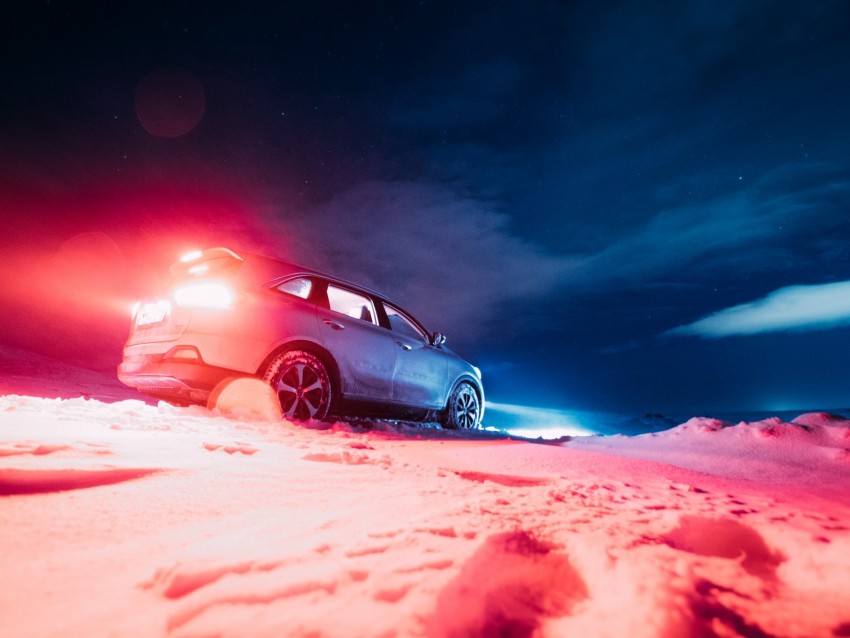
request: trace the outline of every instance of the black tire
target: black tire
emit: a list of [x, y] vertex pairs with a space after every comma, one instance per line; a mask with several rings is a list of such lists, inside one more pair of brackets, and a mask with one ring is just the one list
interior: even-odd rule
[[278, 397], [284, 418], [300, 421], [314, 420], [326, 420], [329, 413], [333, 391], [331, 381], [326, 366], [317, 356], [302, 350], [293, 350], [278, 355], [268, 367], [263, 379], [270, 384]]
[[442, 420], [443, 426], [448, 429], [479, 429], [481, 425], [481, 411], [480, 398], [472, 385], [463, 381], [457, 385], [452, 393]]

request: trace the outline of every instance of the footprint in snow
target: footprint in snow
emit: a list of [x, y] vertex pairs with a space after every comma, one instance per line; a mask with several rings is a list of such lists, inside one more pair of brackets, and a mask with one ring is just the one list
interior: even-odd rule
[[24, 455], [29, 455], [40, 456], [73, 449], [71, 446], [62, 444], [38, 444], [18, 443], [10, 446], [6, 445], [0, 446], [0, 457]]
[[377, 465], [386, 468], [392, 465], [392, 459], [385, 455], [379, 458], [374, 457], [362, 452], [355, 452], [346, 449], [339, 452], [315, 452], [309, 453], [302, 457], [305, 460], [320, 462], [335, 463], [345, 465]]
[[10, 468], [0, 470], [0, 496], [8, 496], [49, 493], [83, 489], [120, 483], [142, 478], [163, 471], [157, 468], [109, 468], [89, 470], [79, 469], [18, 469]]
[[239, 443], [229, 444], [205, 443], [203, 445], [204, 449], [213, 452], [219, 450], [231, 455], [238, 453], [249, 456], [254, 454], [259, 450], [246, 444]]
[[776, 569], [785, 559], [781, 553], [772, 551], [759, 533], [750, 527], [734, 520], [705, 518], [697, 516], [681, 516], [678, 527], [663, 537], [663, 541], [672, 548], [698, 555], [740, 560], [742, 568], [752, 575], [768, 580], [774, 580], [776, 576]]
[[439, 594], [435, 612], [426, 623], [426, 634], [433, 637], [492, 636], [530, 637], [537, 634], [542, 623], [548, 618], [561, 617], [570, 614], [575, 604], [586, 598], [588, 594], [584, 581], [566, 556], [524, 530], [491, 536], [461, 568], [457, 576]]
[[463, 479], [475, 482], [491, 482], [510, 487], [528, 487], [546, 485], [552, 483], [548, 478], [532, 477], [472, 471], [456, 471], [452, 472]]

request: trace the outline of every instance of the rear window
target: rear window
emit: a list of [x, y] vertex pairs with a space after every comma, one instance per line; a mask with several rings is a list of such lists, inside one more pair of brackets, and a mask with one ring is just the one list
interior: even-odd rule
[[277, 286], [276, 289], [287, 294], [295, 296], [305, 300], [309, 298], [312, 288], [312, 280], [302, 277], [289, 280]]

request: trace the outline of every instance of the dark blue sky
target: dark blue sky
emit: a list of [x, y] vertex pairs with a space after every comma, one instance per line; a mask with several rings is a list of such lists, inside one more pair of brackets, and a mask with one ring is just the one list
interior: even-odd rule
[[[835, 283], [850, 280], [850, 125], [850, 10], [844, 2], [508, 2], [255, 3], [248, 9], [209, 3], [146, 3], [134, 8], [87, 8], [82, 2], [17, 3], [3, 9], [0, 80], [0, 213], [10, 225], [5, 241], [8, 292], [10, 254], [74, 255], [81, 242], [119, 272], [96, 292], [132, 298], [148, 279], [194, 239], [261, 250], [332, 271], [389, 292], [483, 368], [491, 399], [560, 407], [641, 412], [843, 407], [850, 404], [846, 348], [850, 343], [850, 292]], [[6, 294], [5, 303], [44, 325], [44, 312]], [[97, 346], [107, 360], [125, 326], [119, 322]], [[85, 341], [85, 321], [77, 321], [62, 342]], [[157, 102], [175, 94], [183, 101], [157, 111]], [[6, 340], [33, 343], [16, 334], [6, 325]], [[156, 117], [177, 129], [156, 130]]]

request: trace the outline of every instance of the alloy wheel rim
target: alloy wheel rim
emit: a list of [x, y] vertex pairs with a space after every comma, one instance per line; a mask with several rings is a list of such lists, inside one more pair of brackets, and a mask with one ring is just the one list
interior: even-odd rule
[[320, 375], [314, 368], [306, 364], [299, 363], [292, 365], [285, 369], [279, 377], [276, 385], [276, 389], [284, 415], [288, 418], [303, 419], [313, 419], [320, 409], [325, 395], [325, 389]]
[[478, 400], [473, 390], [464, 388], [459, 394], [455, 406], [455, 411], [456, 421], [459, 427], [463, 429], [469, 429], [474, 428], [477, 422], [478, 412]]

